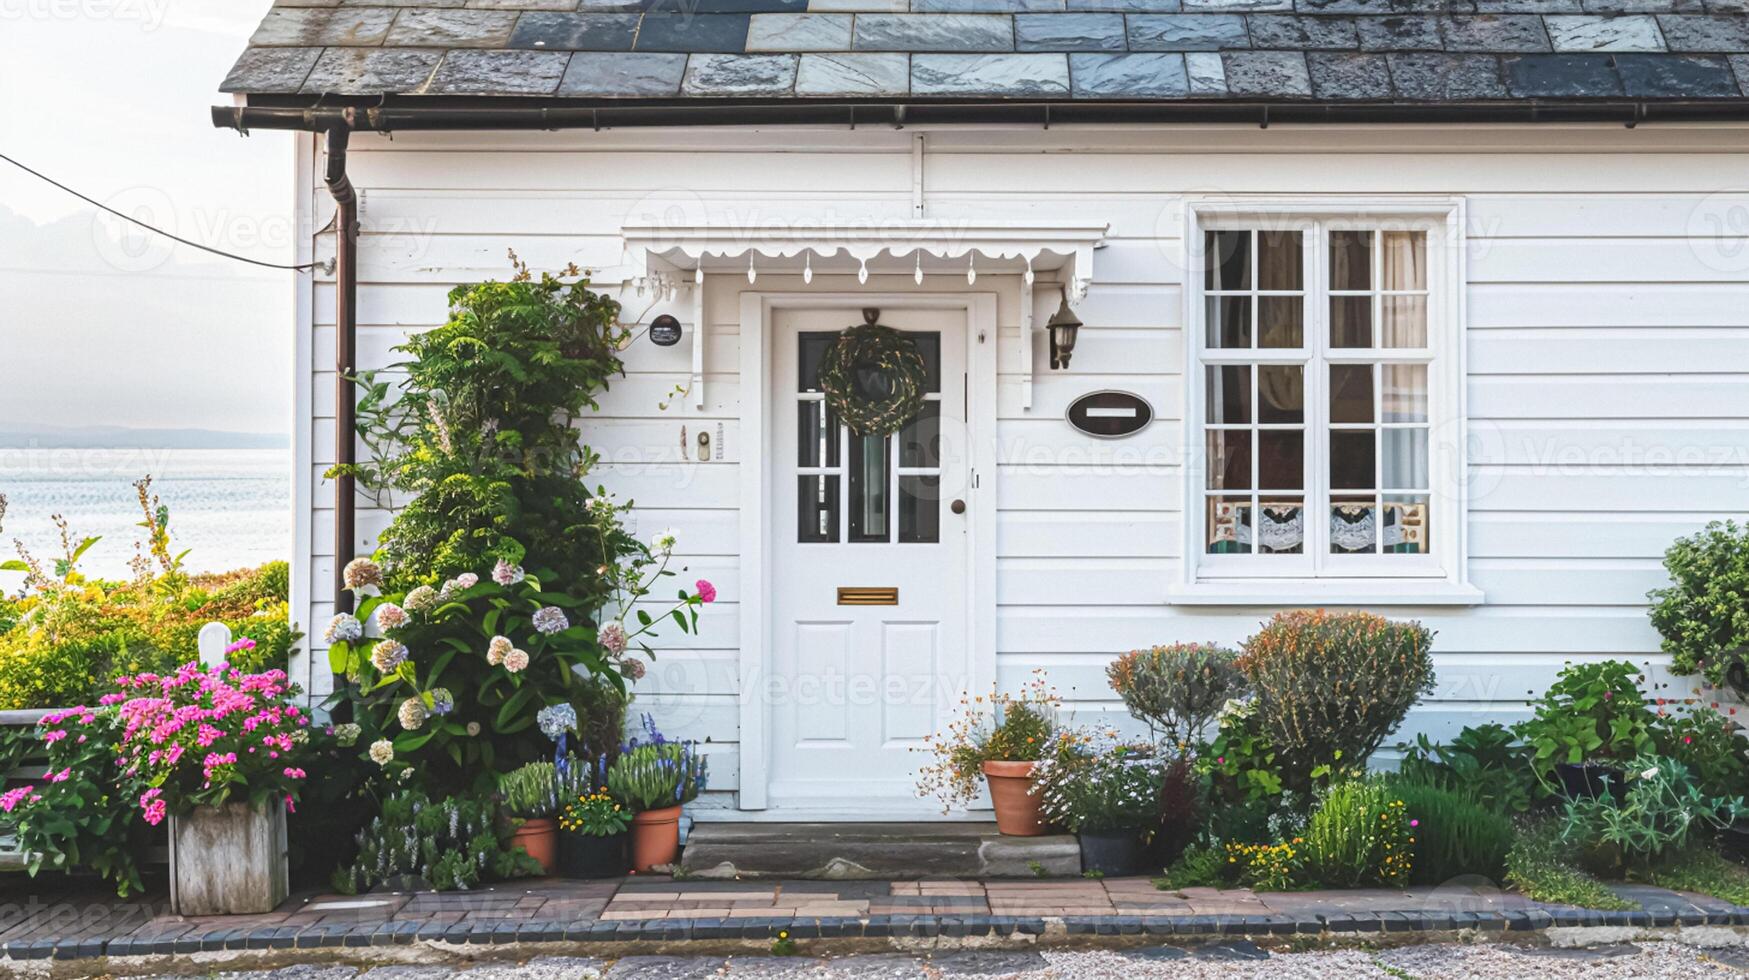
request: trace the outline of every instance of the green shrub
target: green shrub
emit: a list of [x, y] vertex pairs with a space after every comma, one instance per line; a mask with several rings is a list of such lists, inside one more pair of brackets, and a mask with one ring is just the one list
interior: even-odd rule
[[1410, 880], [1414, 883], [1437, 885], [1463, 875], [1478, 875], [1497, 881], [1504, 875], [1506, 856], [1516, 837], [1510, 818], [1497, 808], [1477, 798], [1467, 791], [1426, 777], [1402, 776], [1390, 781], [1390, 793], [1401, 799], [1414, 825], [1414, 865]]
[[1226, 850], [1216, 844], [1192, 844], [1166, 869], [1163, 878], [1156, 882], [1156, 886], [1166, 890], [1199, 887], [1219, 887], [1228, 881], [1228, 860]]
[[1181, 643], [1133, 651], [1113, 662], [1106, 670], [1110, 683], [1133, 716], [1147, 723], [1157, 736], [1163, 734], [1167, 745], [1183, 750], [1201, 738], [1226, 701], [1243, 696], [1245, 681], [1235, 665], [1236, 652], [1214, 645]]
[[1665, 553], [1664, 564], [1674, 583], [1649, 593], [1651, 623], [1663, 637], [1662, 649], [1672, 657], [1673, 667], [1678, 674], [1701, 674], [1714, 685], [1729, 684], [1744, 691], [1744, 656], [1749, 647], [1749, 528], [1730, 521], [1712, 523], [1695, 535], [1677, 540]]
[[1495, 811], [1521, 813], [1530, 809], [1537, 789], [1537, 781], [1530, 765], [1530, 753], [1510, 730], [1495, 722], [1466, 728], [1448, 744], [1433, 744], [1423, 733], [1413, 745], [1400, 745], [1404, 755], [1399, 771], [1407, 778], [1437, 783], [1459, 789]]
[[1707, 846], [1693, 846], [1670, 856], [1646, 874], [1645, 879], [1656, 886], [1684, 892], [1693, 892], [1712, 896], [1739, 906], [1749, 904], [1749, 869], [1724, 858]]
[[1654, 748], [1653, 730], [1656, 718], [1639, 686], [1645, 678], [1634, 665], [1625, 661], [1611, 660], [1592, 663], [1568, 664], [1536, 704], [1534, 717], [1518, 725], [1515, 730], [1533, 752], [1533, 765], [1539, 773], [1546, 773], [1559, 763], [1625, 762]]
[[1198, 757], [1198, 765], [1210, 778], [1216, 795], [1229, 802], [1266, 802], [1282, 793], [1284, 784], [1283, 772], [1265, 722], [1254, 697], [1230, 702], [1219, 712], [1216, 735]]
[[1562, 839], [1559, 827], [1554, 821], [1539, 821], [1522, 830], [1507, 856], [1507, 883], [1534, 901], [1607, 910], [1639, 909], [1638, 905], [1619, 898], [1594, 877], [1581, 869], [1571, 859], [1572, 847]]
[[1567, 800], [1561, 831], [1562, 838], [1581, 852], [1592, 866], [1613, 873], [1632, 867], [1644, 867], [1671, 853], [1679, 852], [1701, 835], [1715, 831], [1749, 815], [1742, 796], [1708, 798], [1692, 779], [1686, 766], [1673, 759], [1644, 756], [1634, 760], [1625, 776], [1628, 786], [1620, 799], [1610, 792]]
[[1334, 769], [1359, 770], [1419, 698], [1433, 689], [1434, 674], [1430, 650], [1432, 634], [1418, 623], [1396, 623], [1372, 614], [1300, 610], [1280, 613], [1243, 644], [1244, 652], [1238, 664], [1257, 697], [1259, 712], [1290, 784], [1304, 789], [1321, 773]]
[[1304, 832], [1304, 869], [1309, 882], [1331, 887], [1353, 887], [1370, 882], [1397, 888], [1408, 884], [1413, 872], [1413, 857], [1418, 841], [1405, 805], [1388, 784], [1375, 778], [1335, 783], [1325, 791]]
[[1749, 740], [1735, 720], [1707, 707], [1698, 707], [1659, 718], [1654, 734], [1659, 754], [1679, 761], [1689, 769], [1698, 787], [1707, 796], [1727, 796], [1749, 791]]
[[380, 536], [380, 554], [395, 589], [404, 589], [493, 567], [498, 560], [526, 567], [556, 591], [599, 596], [599, 580], [626, 543], [591, 534], [588, 510], [591, 495], [583, 480], [597, 458], [580, 441], [574, 424], [595, 408], [610, 379], [624, 373], [616, 352], [628, 334], [618, 321], [619, 303], [593, 290], [574, 266], [563, 271], [569, 281], [544, 273], [536, 277], [512, 254], [514, 278], [455, 287], [448, 295], [450, 314], [446, 324], [412, 336], [400, 348], [405, 379], [396, 385], [373, 371], [363, 374], [357, 426], [370, 458], [354, 466], [332, 468], [354, 474], [362, 486], [397, 503], [396, 517]]

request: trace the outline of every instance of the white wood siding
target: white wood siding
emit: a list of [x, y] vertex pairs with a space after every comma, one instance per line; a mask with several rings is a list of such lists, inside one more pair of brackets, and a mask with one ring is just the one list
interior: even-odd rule
[[[928, 135], [924, 187], [927, 219], [1111, 222], [1110, 246], [1097, 252], [1071, 371], [1046, 370], [1043, 330], [1032, 352], [1019, 349], [1018, 280], [981, 274], [976, 288], [999, 291], [998, 674], [1008, 684], [1043, 666], [1084, 716], [1122, 714], [1102, 677], [1110, 657], [1137, 646], [1180, 640], [1239, 641], [1270, 611], [1173, 607], [1163, 599], [1186, 527], [1180, 478], [1183, 462], [1182, 195], [1465, 196], [1468, 208], [1468, 399], [1471, 434], [1470, 576], [1488, 598], [1478, 609], [1393, 609], [1435, 628], [1440, 691], [1413, 716], [1411, 728], [1444, 733], [1482, 718], [1514, 721], [1566, 658], [1660, 658], [1646, 618], [1643, 593], [1664, 581], [1658, 559], [1671, 538], [1749, 508], [1749, 258], [1711, 217], [1749, 206], [1739, 178], [1749, 161], [1740, 127], [1576, 127], [934, 131]], [[911, 131], [701, 130], [554, 134], [416, 134], [354, 139], [350, 172], [363, 194], [359, 346], [365, 367], [383, 365], [404, 333], [441, 323], [450, 285], [505, 275], [507, 248], [546, 269], [574, 261], [621, 278], [620, 224], [672, 215], [687, 223], [839, 225], [911, 218]], [[707, 292], [705, 408], [660, 403], [689, 376], [692, 309], [685, 297], [656, 310], [628, 294], [627, 314], [670, 312], [682, 320], [689, 340], [667, 350], [639, 341], [585, 433], [605, 461], [595, 478], [638, 503], [638, 534], [677, 527], [688, 575], [710, 578], [721, 590], [695, 637], [671, 637], [637, 702], [677, 734], [709, 738], [719, 754], [715, 789], [733, 789], [737, 716], [735, 641], [741, 592], [736, 563], [739, 399], [737, 303], [745, 276], [714, 276]], [[333, 283], [320, 274], [306, 306], [313, 356], [299, 404], [308, 404], [309, 556], [299, 563], [298, 616], [318, 633], [331, 612], [332, 491], [318, 477], [332, 458]], [[1078, 436], [1061, 419], [1069, 400], [1098, 387], [1134, 390], [1154, 403], [1159, 420], [1139, 438], [1109, 442]], [[682, 462], [679, 431], [722, 425], [722, 461]], [[1037, 366], [1033, 409], [1019, 408], [1020, 381], [1030, 358]], [[855, 280], [816, 275], [814, 290], [857, 289]], [[387, 516], [365, 509], [358, 524], [366, 542]], [[800, 281], [761, 275], [757, 289], [802, 288]], [[313, 183], [298, 190], [325, 215], [327, 195]], [[909, 278], [872, 278], [867, 289], [910, 288]], [[964, 281], [934, 275], [924, 288], [952, 290]], [[1049, 317], [1056, 293], [1040, 291], [1037, 317]], [[321, 236], [314, 253], [332, 255], [332, 236]]]

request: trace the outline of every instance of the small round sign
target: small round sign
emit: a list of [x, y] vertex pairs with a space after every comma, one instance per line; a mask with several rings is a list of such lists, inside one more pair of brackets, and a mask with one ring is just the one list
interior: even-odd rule
[[648, 332], [652, 342], [658, 346], [666, 347], [673, 346], [680, 341], [682, 334], [682, 327], [677, 318], [667, 313], [659, 316], [652, 322]]
[[1089, 435], [1102, 438], [1121, 438], [1135, 434], [1150, 424], [1153, 418], [1153, 410], [1147, 401], [1134, 393], [1112, 390], [1102, 390], [1083, 395], [1070, 404], [1066, 419], [1076, 429]]

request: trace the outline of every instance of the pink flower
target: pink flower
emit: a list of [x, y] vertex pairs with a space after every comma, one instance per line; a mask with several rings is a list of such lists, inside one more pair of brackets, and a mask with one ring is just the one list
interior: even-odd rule
[[149, 824], [155, 826], [161, 823], [167, 815], [167, 804], [163, 799], [155, 800], [145, 807], [142, 818]]
[[66, 781], [70, 778], [70, 766], [57, 773], [48, 775], [47, 780], [52, 783], [58, 783]]
[[701, 579], [694, 584], [702, 603], [710, 603], [715, 601], [717, 597], [717, 591], [713, 584], [707, 580]]
[[283, 770], [283, 776], [292, 779], [302, 779], [306, 778], [306, 772], [300, 768], [292, 767], [288, 767]]
[[52, 744], [66, 738], [68, 733], [63, 730], [52, 730], [44, 734], [43, 741], [47, 744]]
[[[0, 793], [0, 812], [10, 813], [18, 806], [34, 795], [32, 786], [24, 786], [4, 793]], [[35, 799], [41, 799], [38, 795]]]
[[1411, 819], [1409, 824], [1411, 828], [1415, 828], [1419, 826], [1419, 822], [1418, 819]]

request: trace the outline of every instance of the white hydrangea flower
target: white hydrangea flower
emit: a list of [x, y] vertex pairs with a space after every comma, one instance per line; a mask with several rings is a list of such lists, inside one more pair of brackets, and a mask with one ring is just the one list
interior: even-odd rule
[[377, 607], [373, 613], [373, 617], [377, 626], [381, 630], [392, 630], [397, 629], [406, 624], [408, 617], [406, 611], [400, 606], [393, 603], [385, 602]]
[[519, 649], [513, 649], [505, 656], [503, 666], [510, 673], [519, 673], [528, 667], [530, 658], [526, 651]]
[[363, 637], [363, 626], [357, 618], [348, 613], [341, 613], [333, 618], [325, 629], [323, 635], [324, 640], [331, 645], [337, 642], [353, 642]]
[[371, 744], [368, 751], [370, 759], [380, 766], [385, 766], [394, 759], [394, 750], [393, 743], [387, 739], [379, 739]]
[[506, 656], [513, 648], [513, 642], [508, 638], [501, 635], [496, 635], [489, 642], [486, 658], [490, 665], [497, 666], [503, 663]]

